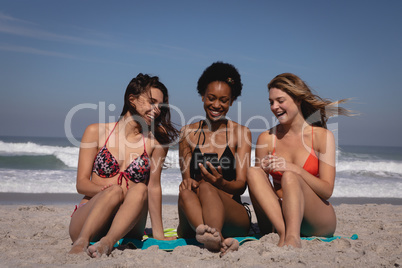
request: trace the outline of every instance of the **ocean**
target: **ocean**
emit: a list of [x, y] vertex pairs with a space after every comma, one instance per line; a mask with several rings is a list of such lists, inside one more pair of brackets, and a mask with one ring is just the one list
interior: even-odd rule
[[[66, 138], [15, 137], [0, 137], [0, 193], [76, 193], [75, 184], [79, 149], [71, 144]], [[352, 146], [339, 146], [337, 153], [337, 170], [333, 197], [358, 197], [381, 198], [402, 198], [402, 147]], [[162, 171], [162, 191], [164, 195], [178, 195], [178, 187], [181, 181], [181, 175], [178, 163], [178, 148], [173, 148], [168, 151], [167, 161], [170, 166]], [[248, 196], [248, 191], [243, 195]]]

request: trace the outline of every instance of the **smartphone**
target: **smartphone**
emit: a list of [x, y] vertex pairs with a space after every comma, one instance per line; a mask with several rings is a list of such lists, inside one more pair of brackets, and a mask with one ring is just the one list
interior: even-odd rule
[[214, 167], [216, 169], [218, 168], [219, 164], [218, 154], [216, 153], [204, 153], [203, 158], [204, 162], [203, 163], [204, 167], [208, 170], [208, 172], [212, 173], [210, 169], [209, 168], [206, 163], [207, 161], [211, 163]]

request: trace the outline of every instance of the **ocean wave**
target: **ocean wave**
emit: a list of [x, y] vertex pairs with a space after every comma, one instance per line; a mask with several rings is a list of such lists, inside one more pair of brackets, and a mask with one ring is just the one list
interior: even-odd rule
[[72, 168], [77, 168], [78, 162], [78, 158], [79, 148], [75, 147], [66, 147], [56, 146], [42, 145], [31, 142], [21, 143], [12, 143], [0, 141], [0, 156], [6, 157], [9, 156], [43, 156], [52, 155], [61, 161], [65, 166]]
[[333, 195], [333, 197], [362, 197], [385, 198], [400, 198], [402, 195], [402, 180], [398, 179], [377, 179], [364, 177], [360, 178], [341, 177], [337, 177], [335, 181], [335, 185]]
[[2, 169], [0, 179], [0, 192], [10, 192], [33, 193], [77, 193], [76, 188], [76, 171], [56, 170], [28, 170], [6, 169]]
[[27, 170], [31, 169], [36, 170], [61, 170], [68, 169], [70, 168], [66, 165], [59, 159], [53, 155], [38, 155], [34, 156], [28, 155], [24, 155], [2, 156], [0, 154], [0, 168], [19, 169], [23, 169]]
[[336, 168], [337, 172], [346, 172], [354, 174], [367, 172], [370, 174], [375, 174], [381, 176], [389, 176], [390, 174], [402, 176], [402, 162], [386, 161], [339, 161]]

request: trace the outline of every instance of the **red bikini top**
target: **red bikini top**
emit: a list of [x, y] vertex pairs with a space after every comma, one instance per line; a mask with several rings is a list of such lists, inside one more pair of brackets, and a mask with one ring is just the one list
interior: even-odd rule
[[[311, 151], [304, 165], [303, 164], [303, 169], [307, 171], [311, 174], [318, 177], [319, 171], [319, 161], [314, 151], [313, 146], [313, 127], [312, 129], [312, 144]], [[277, 171], [276, 172], [272, 172], [268, 173], [272, 176], [274, 182], [276, 182], [280, 184], [282, 175], [282, 173]], [[276, 137], [274, 134], [273, 148], [274, 146], [272, 154], [273, 156], [275, 153]]]

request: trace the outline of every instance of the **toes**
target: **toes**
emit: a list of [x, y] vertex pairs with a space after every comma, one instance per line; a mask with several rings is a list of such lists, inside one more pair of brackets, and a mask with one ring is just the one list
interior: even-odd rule
[[102, 245], [101, 240], [93, 245], [89, 247], [88, 246], [87, 253], [88, 255], [93, 258], [99, 258], [104, 254], [109, 255], [110, 253], [109, 246], [103, 244]]
[[222, 246], [221, 250], [220, 257], [224, 256], [227, 252], [233, 251], [237, 251], [238, 250], [240, 245], [238, 240], [237, 240], [233, 238], [227, 238], [222, 242]]

